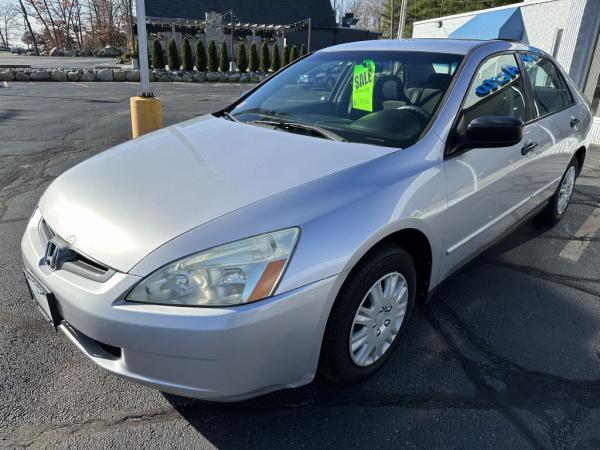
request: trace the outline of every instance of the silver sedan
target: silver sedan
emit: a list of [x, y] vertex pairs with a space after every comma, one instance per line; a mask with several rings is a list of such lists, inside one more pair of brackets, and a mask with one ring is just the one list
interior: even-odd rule
[[[425, 301], [442, 280], [529, 217], [553, 225], [566, 213], [573, 187], [584, 162], [591, 118], [589, 107], [568, 76], [549, 55], [524, 45], [500, 41], [382, 40], [336, 46], [308, 55], [268, 78], [224, 110], [169, 127], [115, 147], [84, 162], [58, 177], [42, 196], [22, 239], [24, 272], [33, 297], [52, 325], [63, 332], [87, 357], [109, 372], [174, 394], [219, 401], [232, 401], [309, 383], [317, 373], [340, 384], [354, 383], [374, 373], [391, 357], [416, 304]], [[329, 83], [303, 84], [326, 72]]]

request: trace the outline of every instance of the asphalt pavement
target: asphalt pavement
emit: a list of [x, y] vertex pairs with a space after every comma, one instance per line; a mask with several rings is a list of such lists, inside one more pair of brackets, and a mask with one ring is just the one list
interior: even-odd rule
[[29, 66], [32, 68], [63, 68], [86, 69], [92, 69], [97, 66], [102, 66], [113, 67], [120, 66], [119, 62], [119, 58], [113, 57], [60, 57], [38, 56], [32, 56], [13, 54], [6, 52], [0, 52], [0, 68], [18, 65], [19, 66]]
[[[600, 148], [591, 148], [566, 217], [553, 229], [541, 229], [529, 222], [445, 282], [430, 303], [419, 307], [395, 355], [375, 377], [355, 387], [337, 388], [320, 380], [300, 389], [276, 393], [237, 404], [198, 403], [184, 407], [156, 391], [114, 377], [97, 368], [62, 335], [50, 329], [30, 299], [21, 272], [19, 243], [28, 218], [45, 187], [58, 175], [81, 160], [130, 138], [129, 98], [139, 87], [131, 83], [9, 83], [0, 93], [0, 447], [67, 448], [335, 448], [540, 448], [600, 448], [600, 231]], [[245, 85], [157, 83], [156, 94], [162, 98], [165, 125], [219, 109], [246, 89]]]

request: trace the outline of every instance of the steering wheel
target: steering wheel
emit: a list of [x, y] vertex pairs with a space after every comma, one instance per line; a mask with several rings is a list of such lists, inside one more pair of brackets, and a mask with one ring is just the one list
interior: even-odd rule
[[432, 114], [423, 108], [419, 106], [415, 105], [405, 105], [394, 109], [398, 110], [402, 110], [407, 111], [412, 113], [425, 123], [429, 121], [432, 116]]

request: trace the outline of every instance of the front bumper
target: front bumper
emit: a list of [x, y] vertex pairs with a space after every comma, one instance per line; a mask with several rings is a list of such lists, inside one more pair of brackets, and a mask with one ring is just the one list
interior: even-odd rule
[[129, 303], [122, 300], [124, 294], [141, 279], [136, 276], [117, 272], [104, 282], [94, 281], [64, 270], [51, 271], [42, 261], [45, 249], [38, 233], [40, 215], [37, 211], [29, 223], [21, 243], [24, 264], [55, 297], [63, 321], [59, 327], [87, 357], [111, 373], [170, 393], [216, 401], [236, 401], [287, 387], [296, 387], [311, 382], [316, 371], [324, 328], [335, 295], [336, 277], [331, 277], [257, 303], [230, 308], [198, 308]]

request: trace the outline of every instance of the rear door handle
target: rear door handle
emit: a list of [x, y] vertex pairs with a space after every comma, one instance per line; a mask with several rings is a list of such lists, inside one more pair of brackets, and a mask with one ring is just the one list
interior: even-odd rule
[[522, 155], [526, 155], [529, 152], [534, 149], [538, 146], [538, 143], [536, 142], [530, 142], [523, 147], [521, 151]]
[[580, 121], [578, 118], [574, 117], [572, 117], [570, 121], [570, 127], [574, 127], [581, 122]]

